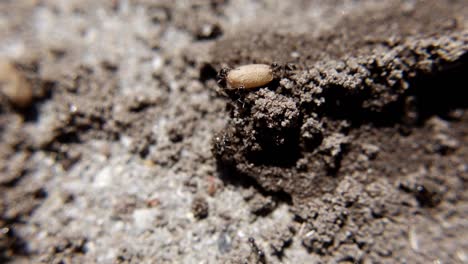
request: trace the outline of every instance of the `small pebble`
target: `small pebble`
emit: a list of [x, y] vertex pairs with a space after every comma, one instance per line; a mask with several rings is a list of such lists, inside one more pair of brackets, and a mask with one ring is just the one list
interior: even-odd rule
[[221, 254], [224, 254], [230, 252], [232, 247], [232, 239], [227, 231], [223, 231], [225, 232], [220, 233], [217, 241], [218, 249]]
[[4, 59], [0, 59], [0, 91], [14, 106], [22, 108], [26, 108], [32, 103], [33, 95], [31, 86], [24, 76], [18, 71], [12, 63]]
[[202, 26], [202, 27], [197, 30], [196, 34], [196, 38], [199, 40], [204, 40], [215, 39], [219, 37], [223, 34], [223, 32], [221, 28], [218, 24], [214, 24], [208, 23], [203, 25]]
[[200, 219], [206, 218], [208, 215], [209, 210], [208, 203], [203, 197], [197, 197], [193, 199], [191, 207], [192, 211], [193, 214], [195, 218]]

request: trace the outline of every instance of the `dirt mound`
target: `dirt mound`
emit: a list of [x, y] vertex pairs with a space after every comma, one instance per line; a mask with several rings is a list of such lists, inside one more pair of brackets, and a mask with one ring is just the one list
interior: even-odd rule
[[[0, 60], [5, 64], [0, 73], [0, 261], [47, 263], [346, 263], [422, 263], [433, 262], [462, 263], [468, 261], [466, 191], [468, 152], [468, 120], [465, 90], [468, 66], [468, 11], [465, 0], [313, 1], [228, 1], [222, 0], [176, 1], [120, 0], [108, 1], [25, 1], [0, 1]], [[254, 63], [275, 64], [275, 79], [266, 86], [247, 91], [241, 89], [225, 90], [217, 84], [216, 75], [222, 68]]]

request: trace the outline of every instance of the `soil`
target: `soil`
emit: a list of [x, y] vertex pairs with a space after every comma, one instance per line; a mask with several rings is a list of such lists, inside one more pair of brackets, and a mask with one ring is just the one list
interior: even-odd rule
[[[314, 1], [233, 1], [219, 0], [177, 1], [124, 0], [108, 1], [8, 0], [0, 2], [0, 66], [0, 98], [0, 262], [28, 263], [468, 263], [468, 198], [465, 188], [468, 177], [468, 102], [463, 92], [468, 80], [468, 6], [465, 0]], [[223, 68], [253, 63], [275, 64], [275, 79], [264, 88], [227, 90], [218, 84], [217, 75]]]

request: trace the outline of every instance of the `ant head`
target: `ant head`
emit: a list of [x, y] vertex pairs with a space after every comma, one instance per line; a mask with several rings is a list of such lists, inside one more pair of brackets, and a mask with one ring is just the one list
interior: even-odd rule
[[218, 72], [217, 77], [217, 82], [221, 87], [225, 88], [226, 86], [226, 78], [228, 74], [231, 69], [228, 67], [224, 67]]
[[281, 65], [276, 62], [274, 62], [270, 64], [271, 69], [272, 67], [273, 72], [277, 72], [278, 71], [282, 68]]
[[287, 77], [288, 76], [292, 73], [297, 70], [297, 65], [293, 63], [280, 64], [276, 62], [274, 62], [270, 64], [271, 67], [275, 76], [281, 78]]

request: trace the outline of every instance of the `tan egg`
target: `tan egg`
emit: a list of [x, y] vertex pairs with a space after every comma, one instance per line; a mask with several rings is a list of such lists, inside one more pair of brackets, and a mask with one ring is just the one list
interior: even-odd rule
[[271, 82], [274, 78], [272, 69], [269, 65], [263, 64], [251, 64], [238, 67], [228, 72], [226, 79], [228, 84], [231, 89], [241, 88], [245, 89], [249, 89], [264, 86]]
[[0, 58], [0, 92], [5, 96], [6, 96], [11, 103], [16, 106], [22, 108], [28, 107], [32, 101], [33, 95], [31, 86], [24, 76], [16, 69], [12, 63], [6, 60]]

